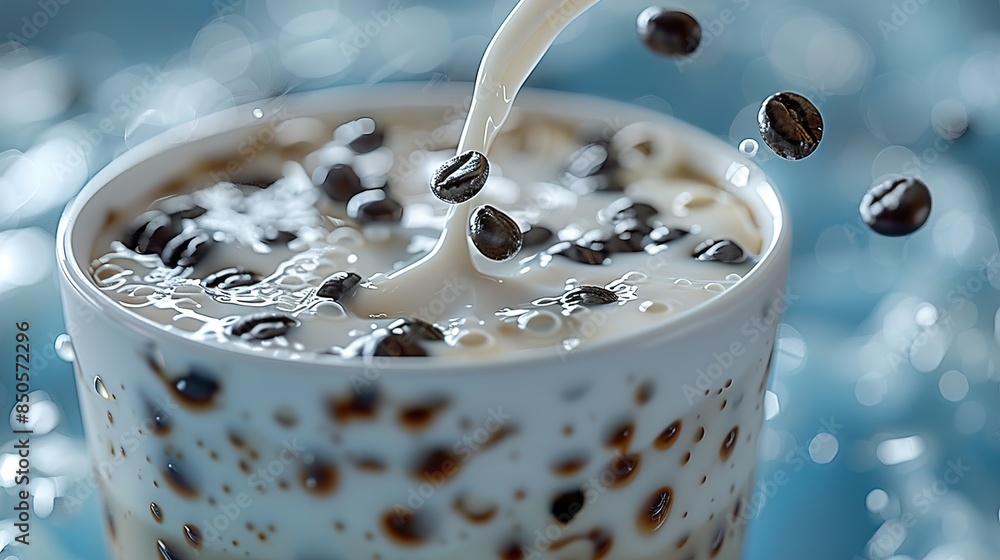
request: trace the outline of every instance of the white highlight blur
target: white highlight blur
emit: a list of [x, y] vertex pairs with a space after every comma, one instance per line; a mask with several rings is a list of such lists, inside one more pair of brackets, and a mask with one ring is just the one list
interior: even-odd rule
[[54, 259], [54, 239], [50, 234], [40, 228], [32, 228], [12, 230], [0, 232], [0, 294], [14, 288], [33, 285], [49, 277], [51, 273]]
[[917, 435], [907, 437], [885, 440], [879, 443], [876, 449], [876, 456], [881, 463], [888, 466], [900, 464], [911, 461], [920, 457], [927, 448], [922, 437]]

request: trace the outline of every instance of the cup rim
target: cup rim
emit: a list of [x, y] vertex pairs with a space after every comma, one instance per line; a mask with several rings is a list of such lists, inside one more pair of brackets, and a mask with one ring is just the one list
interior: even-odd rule
[[[733, 147], [707, 132], [681, 120], [640, 106], [590, 95], [532, 88], [520, 92], [515, 108], [566, 118], [580, 117], [580, 107], [603, 107], [625, 116], [627, 123], [646, 121], [683, 133], [685, 143], [695, 143], [731, 154], [734, 162], [740, 163], [762, 179], [757, 185], [728, 190], [742, 199], [741, 191], [755, 190], [767, 208], [773, 231], [756, 264], [730, 288], [706, 301], [663, 319], [660, 323], [627, 338], [610, 336], [566, 353], [559, 352], [557, 346], [520, 351], [504, 355], [451, 357], [442, 359], [392, 359], [378, 368], [387, 372], [420, 370], [463, 371], [470, 367], [504, 366], [528, 363], [543, 365], [551, 362], [581, 359], [627, 340], [639, 347], [653, 339], [661, 343], [677, 338], [723, 315], [723, 310], [730, 302], [771, 279], [791, 248], [791, 223], [787, 207], [769, 177], [754, 163]], [[103, 314], [113, 316], [115, 321], [152, 339], [166, 337], [195, 351], [221, 351], [286, 365], [292, 363], [317, 365], [326, 370], [337, 368], [354, 371], [367, 362], [333, 355], [310, 354], [309, 358], [261, 354], [251, 349], [223, 344], [213, 340], [199, 340], [180, 332], [166, 330], [157, 322], [124, 308], [98, 289], [73, 255], [71, 233], [84, 207], [101, 188], [125, 171], [169, 150], [175, 145], [165, 139], [186, 125], [182, 124], [156, 135], [118, 156], [92, 177], [64, 210], [59, 221], [56, 237], [56, 256], [62, 283]], [[294, 117], [321, 115], [325, 112], [347, 112], [385, 107], [422, 109], [449, 106], [457, 99], [470, 98], [472, 83], [437, 84], [432, 88], [413, 83], [344, 86], [283, 96], [281, 100]], [[198, 119], [198, 130], [185, 141], [198, 141], [260, 123], [253, 110], [268, 105], [266, 100], [225, 109]]]

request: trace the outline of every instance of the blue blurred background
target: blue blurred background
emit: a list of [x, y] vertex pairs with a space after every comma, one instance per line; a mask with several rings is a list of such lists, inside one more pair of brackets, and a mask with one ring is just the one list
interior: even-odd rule
[[[792, 211], [796, 239], [790, 291], [796, 298], [779, 332], [777, 370], [767, 400], [748, 559], [1000, 560], [1000, 374], [997, 370], [1000, 272], [993, 186], [1000, 183], [997, 153], [1000, 130], [1000, 2], [981, 0], [670, 0], [660, 4], [694, 13], [704, 28], [702, 47], [688, 59], [670, 60], [647, 53], [635, 36], [635, 17], [649, 1], [606, 0], [568, 28], [528, 84], [636, 102], [694, 123], [734, 144], [758, 137], [755, 115], [763, 98], [786, 88], [803, 93], [820, 108], [827, 125], [818, 153], [800, 162], [781, 161], [762, 146], [755, 159], [775, 179]], [[515, 0], [178, 0], [142, 3], [122, 0], [1, 0], [0, 5], [0, 306], [4, 321], [0, 355], [10, 364], [15, 321], [31, 322], [35, 433], [33, 545], [28, 549], [6, 546], [12, 538], [12, 444], [0, 429], [0, 559], [102, 560], [100, 516], [78, 481], [88, 473], [70, 366], [57, 358], [52, 346], [63, 328], [54, 274], [53, 232], [62, 207], [109, 159], [164, 128], [231, 105], [299, 90], [384, 81], [471, 80], [490, 36]], [[912, 237], [891, 239], [875, 236], [860, 223], [856, 209], [865, 190], [882, 177], [899, 173], [920, 176], [934, 192], [934, 211], [928, 224]], [[12, 374], [2, 374], [0, 398], [4, 412], [13, 402]]]

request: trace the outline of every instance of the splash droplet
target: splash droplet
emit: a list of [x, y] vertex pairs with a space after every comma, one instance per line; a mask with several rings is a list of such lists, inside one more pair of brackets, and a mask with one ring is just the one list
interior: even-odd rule
[[740, 143], [739, 148], [740, 152], [749, 157], [754, 157], [758, 153], [759, 145], [755, 140], [751, 139], [745, 139]]
[[54, 343], [55, 352], [60, 359], [66, 362], [73, 362], [75, 359], [75, 353], [71, 339], [68, 334], [60, 334], [56, 339]]
[[100, 395], [106, 400], [110, 400], [111, 396], [106, 387], [103, 381], [100, 376], [95, 376], [94, 381], [94, 386], [96, 391]]
[[257, 119], [261, 119], [264, 115], [263, 111], [259, 108], [255, 108], [252, 112], [253, 116]]

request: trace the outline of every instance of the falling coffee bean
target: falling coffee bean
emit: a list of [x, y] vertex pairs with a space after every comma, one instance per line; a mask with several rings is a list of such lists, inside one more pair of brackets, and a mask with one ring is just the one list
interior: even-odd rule
[[532, 225], [527, 231], [522, 234], [522, 247], [530, 247], [543, 245], [552, 239], [554, 235], [553, 231], [545, 227], [537, 225]]
[[886, 236], [904, 236], [914, 233], [925, 224], [931, 212], [932, 202], [930, 190], [925, 183], [915, 178], [894, 178], [874, 186], [864, 195], [860, 208], [861, 218], [873, 231]]
[[161, 259], [165, 265], [172, 268], [177, 267], [189, 267], [194, 266], [207, 255], [214, 245], [214, 241], [206, 231], [194, 229], [184, 232], [171, 239], [164, 247], [160, 254]]
[[362, 224], [381, 223], [396, 223], [402, 219], [404, 209], [400, 203], [391, 198], [383, 190], [367, 190], [352, 197], [347, 205], [347, 215]]
[[686, 13], [657, 7], [650, 7], [639, 14], [637, 21], [637, 29], [640, 38], [651, 51], [664, 56], [675, 57], [690, 55], [698, 48], [702, 37], [702, 28], [695, 18]]
[[335, 164], [327, 171], [326, 176], [320, 186], [325, 194], [334, 201], [346, 203], [355, 195], [365, 190], [363, 186], [360, 178], [351, 166], [344, 164]]
[[823, 119], [815, 105], [803, 96], [790, 92], [781, 92], [768, 97], [762, 105], [758, 115], [759, 130], [765, 143], [780, 157], [790, 160], [798, 160], [807, 157], [817, 149], [823, 137]]
[[643, 243], [646, 245], [654, 244], [659, 245], [667, 244], [689, 235], [689, 231], [679, 228], [661, 225], [655, 228], [644, 238]]
[[128, 248], [141, 254], [158, 254], [171, 239], [181, 233], [180, 226], [165, 213], [159, 210], [151, 210], [140, 215], [129, 225], [124, 243]]
[[204, 279], [204, 285], [213, 288], [228, 289], [249, 286], [255, 284], [259, 281], [256, 275], [240, 266], [239, 266], [224, 269], [210, 275]]
[[409, 335], [420, 339], [432, 341], [441, 341], [445, 339], [444, 334], [439, 328], [425, 321], [415, 318], [401, 318], [394, 321], [388, 325], [387, 329], [390, 333], [398, 335]]
[[523, 237], [519, 227], [513, 219], [495, 207], [485, 204], [474, 211], [470, 225], [470, 235], [474, 245], [484, 256], [495, 261], [505, 261], [510, 259], [521, 249], [523, 242]]
[[612, 291], [602, 287], [584, 285], [573, 289], [566, 293], [560, 299], [562, 303], [570, 305], [579, 305], [586, 306], [610, 304], [618, 301], [618, 296]]
[[263, 312], [242, 317], [233, 324], [230, 331], [232, 335], [246, 339], [267, 340], [283, 335], [291, 328], [297, 325], [298, 321], [287, 315], [277, 313]]
[[384, 134], [373, 119], [365, 117], [343, 124], [335, 130], [335, 139], [351, 148], [357, 154], [365, 154], [374, 151], [384, 144]]
[[337, 301], [351, 296], [356, 290], [358, 285], [362, 279], [360, 275], [352, 272], [341, 271], [333, 274], [327, 278], [319, 288], [315, 294], [319, 297], [328, 298]]
[[716, 240], [709, 239], [698, 245], [693, 252], [693, 256], [700, 261], [715, 261], [730, 264], [737, 264], [745, 262], [747, 258], [745, 251], [736, 243], [728, 239]]
[[430, 182], [431, 192], [441, 200], [450, 204], [457, 204], [465, 202], [471, 199], [483, 189], [489, 176], [490, 168], [488, 160], [482, 153], [470, 150], [457, 155], [443, 163], [435, 171]]
[[589, 247], [567, 241], [563, 241], [553, 246], [548, 250], [549, 254], [560, 255], [582, 264], [593, 265], [603, 265], [610, 263], [610, 252], [601, 244], [595, 244]]

